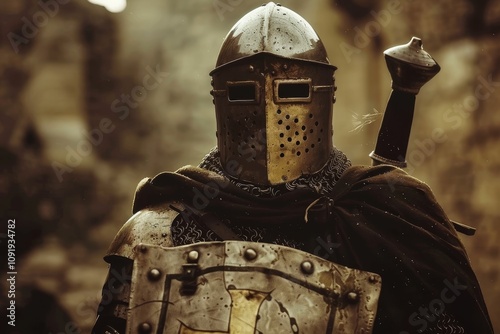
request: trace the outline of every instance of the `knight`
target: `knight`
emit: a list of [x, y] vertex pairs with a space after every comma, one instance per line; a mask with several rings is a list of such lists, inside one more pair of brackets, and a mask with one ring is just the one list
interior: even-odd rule
[[[164, 172], [140, 182], [135, 193], [132, 216], [118, 232], [105, 257], [110, 267], [93, 333], [350, 333], [493, 333], [482, 295], [465, 250], [453, 224], [436, 201], [429, 187], [399, 168], [401, 151], [389, 142], [399, 132], [393, 128], [406, 121], [386, 122], [392, 131], [380, 131], [379, 142], [392, 156], [385, 156], [383, 147], [370, 155], [378, 162], [371, 166], [352, 166], [348, 158], [332, 144], [332, 110], [335, 99], [335, 67], [330, 63], [323, 43], [306, 20], [286, 7], [271, 2], [258, 7], [241, 18], [224, 39], [215, 67], [211, 73], [217, 128], [217, 146], [208, 153], [197, 167], [185, 166], [174, 172]], [[414, 74], [429, 71], [430, 58], [423, 67], [413, 61], [389, 55], [401, 68], [394, 73], [410, 76], [395, 79], [388, 110], [411, 109], [418, 89], [428, 80]], [[413, 40], [408, 47], [422, 47], [417, 40]]]

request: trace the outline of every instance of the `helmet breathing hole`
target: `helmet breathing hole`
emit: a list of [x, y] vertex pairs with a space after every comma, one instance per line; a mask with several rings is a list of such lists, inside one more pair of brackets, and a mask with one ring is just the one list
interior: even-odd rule
[[295, 118], [294, 121], [296, 123], [298, 123], [298, 118]]
[[281, 110], [279, 108], [277, 111], [277, 114], [281, 114]]
[[309, 118], [313, 118], [313, 114], [311, 112], [309, 115]]
[[292, 140], [291, 136], [290, 138], [289, 136], [287, 139], [288, 142], [291, 142]]
[[278, 123], [280, 125], [284, 122], [281, 120], [279, 120]]
[[303, 136], [303, 139], [304, 141], [307, 140], [307, 136]]
[[319, 122], [317, 120], [315, 123], [315, 126], [318, 126], [319, 124]]
[[288, 124], [286, 127], [286, 130], [290, 130], [290, 126]]
[[280, 157], [283, 158], [284, 157], [284, 153], [280, 153]]
[[286, 115], [285, 117], [286, 119], [290, 119], [290, 115]]
[[301, 128], [304, 132], [306, 130], [306, 126], [302, 126]]
[[307, 149], [306, 147], [305, 152], [308, 153], [309, 151], [308, 147]]
[[300, 156], [301, 154], [300, 150], [299, 152], [298, 150], [296, 153], [297, 156]]
[[297, 131], [295, 131], [295, 135], [299, 135], [299, 132]]
[[300, 145], [300, 141], [296, 141], [296, 144], [297, 146]]
[[284, 137], [284, 133], [280, 133], [279, 137], [280, 136], [282, 139]]
[[285, 145], [284, 144], [280, 144], [280, 147], [283, 148], [284, 148]]

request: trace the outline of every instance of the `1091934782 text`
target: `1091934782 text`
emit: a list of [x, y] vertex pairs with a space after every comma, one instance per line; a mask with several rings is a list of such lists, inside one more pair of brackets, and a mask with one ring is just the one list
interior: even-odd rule
[[9, 301], [7, 308], [7, 321], [9, 326], [15, 326], [16, 316], [16, 277], [17, 273], [16, 268], [16, 255], [15, 232], [16, 223], [15, 219], [9, 219], [7, 223], [7, 290], [7, 296]]

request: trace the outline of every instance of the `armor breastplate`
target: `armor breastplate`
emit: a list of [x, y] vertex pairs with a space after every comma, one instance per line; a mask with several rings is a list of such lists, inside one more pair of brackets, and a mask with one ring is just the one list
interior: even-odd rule
[[236, 241], [210, 242], [168, 248], [143, 244], [136, 246], [128, 318], [127, 333], [156, 333], [160, 334], [199, 333], [274, 333], [371, 333], [375, 319], [382, 278], [375, 274], [345, 267], [293, 248], [271, 244]]

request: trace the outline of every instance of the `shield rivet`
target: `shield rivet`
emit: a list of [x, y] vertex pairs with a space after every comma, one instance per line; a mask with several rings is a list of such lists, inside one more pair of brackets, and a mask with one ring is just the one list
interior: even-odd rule
[[372, 275], [371, 277], [370, 275], [368, 279], [370, 283], [375, 283], [377, 282], [377, 278], [376, 277]]
[[194, 250], [188, 253], [188, 262], [193, 263], [198, 261], [199, 256], [199, 252]]
[[312, 262], [308, 261], [305, 261], [301, 263], [301, 269], [303, 273], [308, 274], [312, 274], [314, 270], [314, 266]]
[[149, 323], [145, 322], [143, 323], [141, 323], [138, 327], [138, 332], [142, 334], [147, 334], [151, 332], [152, 331], [152, 327]]
[[347, 295], [347, 300], [351, 303], [355, 303], [357, 302], [359, 297], [357, 293], [350, 291]]
[[145, 245], [141, 244], [140, 243], [139, 249], [142, 253], [146, 253], [147, 251], [147, 247]]
[[161, 276], [161, 272], [158, 269], [154, 268], [148, 272], [148, 277], [150, 281], [155, 281], [159, 280]]
[[246, 249], [244, 253], [244, 257], [248, 260], [253, 260], [257, 257], [257, 253], [254, 249], [250, 248], [248, 249]]

